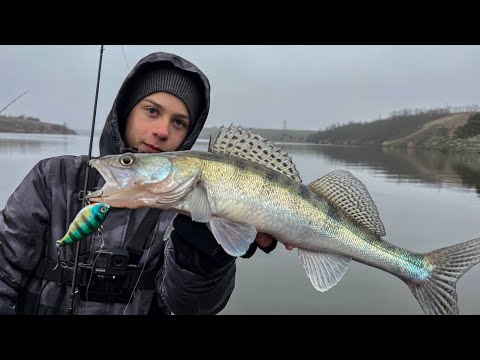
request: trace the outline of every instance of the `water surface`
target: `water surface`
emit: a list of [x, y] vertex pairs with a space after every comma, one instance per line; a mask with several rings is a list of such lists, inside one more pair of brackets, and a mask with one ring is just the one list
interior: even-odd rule
[[[384, 151], [380, 149], [292, 144], [280, 144], [291, 155], [304, 183], [308, 183], [334, 170], [341, 169], [348, 170], [364, 183], [376, 204], [387, 233], [385, 239], [401, 247], [420, 252], [426, 252], [475, 238], [480, 236], [480, 154], [449, 154], [433, 151]], [[354, 262], [340, 282], [325, 293], [317, 292], [310, 283], [297, 256], [296, 250], [288, 251], [280, 244], [269, 256], [259, 251], [250, 259], [239, 258], [235, 290], [228, 304], [221, 314], [424, 314], [408, 288], [401, 280], [383, 271]], [[79, 155], [88, 153], [89, 140], [87, 136], [0, 133], [0, 167], [2, 171], [2, 180], [0, 184], [0, 208], [4, 207], [8, 198], [35, 163], [44, 158], [66, 154]], [[480, 314], [480, 264], [469, 270], [457, 283], [458, 299], [461, 314]], [[198, 141], [194, 148], [206, 151], [206, 141]], [[93, 155], [98, 157], [98, 137], [94, 141]]]

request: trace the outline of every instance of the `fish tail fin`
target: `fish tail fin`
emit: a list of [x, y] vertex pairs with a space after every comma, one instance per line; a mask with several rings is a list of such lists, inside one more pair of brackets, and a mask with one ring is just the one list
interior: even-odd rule
[[460, 277], [473, 266], [480, 262], [480, 238], [478, 238], [452, 246], [436, 250], [426, 254], [427, 260], [432, 263], [434, 267], [428, 279], [422, 282], [411, 282], [407, 284], [416, 298], [419, 302], [422, 309], [428, 315], [456, 315], [459, 313], [457, 301], [456, 284]]

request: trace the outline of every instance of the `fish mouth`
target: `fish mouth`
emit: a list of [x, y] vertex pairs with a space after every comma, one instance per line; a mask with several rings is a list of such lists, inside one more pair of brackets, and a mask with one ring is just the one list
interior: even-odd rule
[[90, 202], [94, 203], [105, 202], [104, 198], [109, 197], [109, 195], [108, 194], [104, 194], [104, 187], [102, 187], [102, 189], [97, 190], [93, 192], [88, 193], [87, 196], [87, 200]]
[[87, 199], [91, 202], [104, 202], [104, 198], [113, 196], [122, 192], [120, 189], [120, 182], [112, 171], [106, 166], [98, 159], [93, 159], [89, 161], [90, 165], [98, 171], [105, 181], [105, 183], [101, 189], [91, 192], [87, 195]]

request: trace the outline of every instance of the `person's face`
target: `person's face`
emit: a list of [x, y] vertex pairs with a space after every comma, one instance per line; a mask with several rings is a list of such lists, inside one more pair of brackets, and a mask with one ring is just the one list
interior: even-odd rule
[[173, 151], [177, 150], [181, 145], [187, 136], [190, 123], [189, 114], [185, 104], [177, 97], [165, 92], [158, 92], [150, 95], [141, 100], [132, 110], [127, 118], [125, 135], [126, 141], [128, 147], [137, 147], [138, 151], [151, 153]]

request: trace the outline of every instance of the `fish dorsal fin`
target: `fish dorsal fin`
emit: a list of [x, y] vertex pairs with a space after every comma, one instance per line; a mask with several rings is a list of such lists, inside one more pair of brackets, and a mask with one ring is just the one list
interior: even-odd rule
[[325, 197], [330, 203], [350, 217], [374, 233], [379, 236], [385, 236], [385, 230], [380, 218], [375, 204], [363, 183], [347, 171], [341, 170], [336, 170], [309, 184], [308, 187], [313, 191]]
[[239, 126], [234, 128], [231, 124], [228, 128], [222, 127], [214, 138], [210, 138], [209, 151], [215, 153], [238, 157], [260, 164], [268, 168], [288, 176], [301, 183], [301, 179], [290, 156], [280, 147], [277, 146], [272, 142], [264, 138], [260, 135], [249, 130], [245, 130]]
[[219, 131], [214, 137], [210, 136], [209, 146], [208, 147], [208, 151], [216, 153], [224, 153], [224, 150], [220, 150], [226, 147], [227, 142], [231, 137], [233, 133], [236, 128], [235, 128], [231, 126], [227, 128], [223, 126], [222, 126]]
[[298, 248], [298, 255], [306, 272], [306, 273], [315, 289], [322, 292], [326, 291], [338, 283], [346, 272], [351, 261], [351, 258], [339, 255], [317, 252]]

